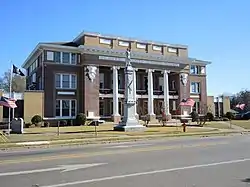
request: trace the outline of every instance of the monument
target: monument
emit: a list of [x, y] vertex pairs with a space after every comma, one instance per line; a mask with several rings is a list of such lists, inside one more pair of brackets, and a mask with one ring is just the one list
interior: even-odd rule
[[124, 70], [125, 74], [125, 89], [124, 108], [124, 116], [121, 122], [116, 126], [114, 128], [115, 131], [125, 131], [129, 132], [134, 131], [143, 131], [147, 128], [142, 125], [139, 122], [136, 117], [136, 94], [133, 93], [136, 91], [134, 86], [136, 79], [135, 81], [134, 71], [135, 71], [131, 64], [131, 54], [130, 49], [127, 49], [126, 54], [126, 65]]

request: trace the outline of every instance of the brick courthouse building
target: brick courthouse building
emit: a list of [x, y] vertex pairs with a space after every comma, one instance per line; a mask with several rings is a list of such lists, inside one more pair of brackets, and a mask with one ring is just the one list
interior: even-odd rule
[[[124, 80], [125, 52], [127, 48], [131, 48], [132, 65], [136, 68], [134, 74], [136, 81], [137, 110], [138, 116], [149, 115], [153, 118], [161, 114], [162, 107], [166, 108], [166, 113], [173, 114], [179, 109], [178, 105], [182, 99], [190, 97], [196, 101], [193, 110], [200, 112], [204, 111], [207, 104], [206, 65], [210, 64], [210, 62], [188, 57], [188, 46], [184, 45], [171, 44], [137, 39], [116, 36], [104, 35], [96, 33], [83, 32], [72, 41], [66, 42], [39, 43], [29, 56], [22, 66], [27, 72], [27, 90], [35, 90], [43, 94], [43, 100], [33, 102], [41, 102], [41, 113], [46, 118], [70, 119], [80, 112], [86, 113], [91, 112], [96, 116], [100, 116], [105, 119], [111, 118], [117, 123], [123, 114]], [[183, 109], [181, 114], [188, 114], [191, 109]]]

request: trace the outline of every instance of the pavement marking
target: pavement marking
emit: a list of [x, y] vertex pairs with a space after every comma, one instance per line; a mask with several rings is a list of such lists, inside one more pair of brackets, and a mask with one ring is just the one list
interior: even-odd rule
[[115, 146], [103, 147], [107, 149], [108, 147], [108, 149], [112, 149], [115, 148], [113, 149], [118, 148], [125, 148], [136, 147], [149, 146], [154, 144], [137, 144], [135, 145], [131, 144], [129, 145], [117, 145]]
[[50, 144], [50, 142], [48, 141], [37, 141], [33, 142], [21, 142], [15, 144], [17, 145], [41, 145]]
[[145, 175], [149, 175], [161, 173], [172, 172], [184, 170], [200, 168], [216, 166], [230, 164], [239, 163], [243, 162], [250, 161], [250, 158], [245, 158], [247, 159], [242, 159], [226, 161], [212, 163], [206, 164], [194, 165], [181, 167], [166, 169], [149, 171], [147, 172], [141, 172], [128, 174], [122, 175], [112, 176], [100, 178], [91, 179], [87, 180], [78, 181], [63, 183], [51, 185], [43, 186], [39, 186], [42, 187], [62, 187], [76, 185], [82, 184], [93, 183], [110, 180], [120, 179], [125, 178], [132, 177], [136, 177]]
[[223, 142], [209, 143], [204, 143], [187, 145], [179, 144], [181, 145], [165, 146], [156, 146], [140, 148], [128, 149], [116, 150], [108, 151], [92, 152], [86, 153], [57, 155], [51, 156], [46, 156], [37, 158], [33, 157], [19, 158], [20, 159], [4, 160], [0, 161], [0, 165], [11, 164], [17, 164], [31, 162], [40, 162], [44, 161], [61, 160], [65, 159], [82, 158], [86, 158], [96, 156], [114, 155], [117, 154], [135, 153], [140, 152], [147, 152], [165, 150], [170, 150], [186, 148], [204, 147], [220, 145], [224, 144], [228, 144], [228, 142], [225, 142], [221, 141]]
[[0, 177], [5, 176], [21, 175], [37, 173], [46, 172], [56, 171], [63, 170], [60, 172], [67, 172], [76, 170], [83, 169], [91, 167], [93, 167], [103, 165], [108, 163], [94, 163], [92, 164], [81, 164], [67, 165], [63, 165], [56, 167], [52, 168], [40, 169], [31, 170], [21, 171], [12, 172], [0, 173]]

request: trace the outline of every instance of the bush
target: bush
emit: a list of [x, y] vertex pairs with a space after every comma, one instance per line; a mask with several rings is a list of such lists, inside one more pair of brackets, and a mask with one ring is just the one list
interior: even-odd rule
[[60, 122], [60, 126], [67, 126], [67, 120], [61, 120]]
[[235, 117], [234, 116], [232, 112], [227, 112], [225, 116], [227, 118], [230, 120], [231, 120]]
[[30, 123], [25, 123], [24, 126], [26, 128], [30, 128], [32, 124]]
[[196, 112], [194, 111], [190, 113], [192, 120], [192, 122], [195, 122], [199, 120], [199, 114]]
[[40, 115], [36, 115], [34, 116], [33, 116], [31, 120], [32, 124], [35, 124], [37, 127], [42, 121], [42, 117]]
[[206, 116], [206, 117], [208, 120], [209, 121], [213, 121], [214, 119], [214, 115], [210, 112], [208, 112]]
[[45, 122], [44, 123], [44, 127], [49, 127], [50, 125], [51, 124], [47, 121]]
[[82, 113], [79, 113], [76, 117], [75, 121], [75, 125], [79, 126], [84, 125], [85, 125], [86, 121], [86, 115]]

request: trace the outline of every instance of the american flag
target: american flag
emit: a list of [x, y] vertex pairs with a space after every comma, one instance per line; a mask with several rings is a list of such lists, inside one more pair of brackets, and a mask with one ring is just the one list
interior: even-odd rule
[[245, 106], [245, 104], [238, 104], [237, 103], [236, 108], [241, 108], [239, 109], [243, 110]]
[[180, 103], [179, 105], [182, 106], [188, 106], [193, 107], [195, 103], [195, 101], [193, 99], [189, 98], [187, 99], [183, 99]]
[[0, 99], [0, 106], [4, 106], [10, 108], [16, 108], [17, 106], [15, 102], [16, 102], [16, 100], [11, 98], [3, 97], [3, 95]]

